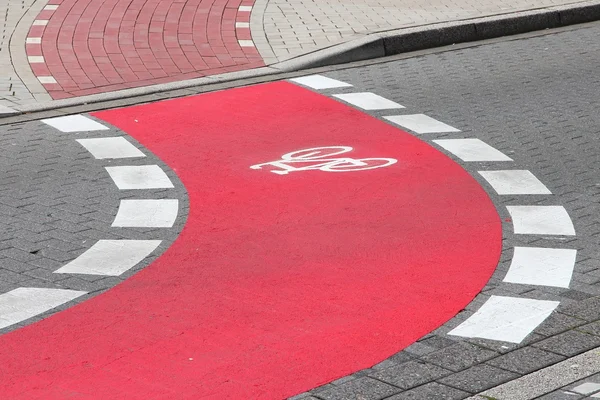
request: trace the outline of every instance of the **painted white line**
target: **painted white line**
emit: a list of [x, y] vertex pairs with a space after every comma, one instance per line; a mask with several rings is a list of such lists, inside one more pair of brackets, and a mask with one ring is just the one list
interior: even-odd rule
[[162, 240], [100, 240], [85, 252], [75, 259], [61, 268], [55, 271], [55, 273], [71, 273], [96, 275], [119, 276], [136, 265], [156, 249], [160, 244]]
[[483, 162], [506, 161], [513, 161], [512, 159], [493, 147], [476, 138], [468, 138], [466, 139], [447, 139], [433, 140], [433, 142], [437, 144], [460, 159], [466, 162]]
[[41, 121], [65, 133], [76, 132], [83, 132], [103, 130], [108, 130], [109, 128], [89, 118], [82, 115], [71, 115], [67, 116], [57, 117], [48, 119], [44, 119]]
[[44, 63], [45, 61], [43, 56], [28, 56], [28, 62], [31, 63]]
[[541, 248], [529, 247], [515, 247], [514, 253], [509, 270], [504, 279], [504, 282], [523, 284], [548, 286], [568, 288], [570, 283], [576, 260], [577, 251], [572, 249]]
[[35, 316], [70, 301], [87, 293], [88, 292], [63, 289], [37, 288], [27, 288], [21, 287], [0, 295], [0, 329], [10, 326]]
[[415, 114], [411, 115], [404, 115], [384, 116], [384, 118], [393, 123], [419, 134], [430, 133], [461, 132], [459, 130], [423, 114]]
[[142, 166], [125, 166], [105, 167], [111, 177], [119, 189], [146, 189], [169, 188], [174, 188], [173, 184], [163, 170], [157, 165], [144, 165]]
[[47, 5], [42, 9], [49, 11], [53, 11], [57, 9], [58, 9], [58, 5]]
[[128, 200], [121, 200], [117, 214], [111, 226], [114, 227], [172, 227], [177, 217], [178, 211], [178, 199], [142, 200]]
[[367, 92], [363, 92], [359, 93], [337, 94], [332, 96], [365, 110], [374, 110], [393, 109], [404, 108], [404, 106], [373, 93]]
[[145, 157], [145, 154], [128, 141], [125, 137], [109, 137], [105, 138], [76, 139], [83, 146], [97, 159], [117, 159], [124, 158]]
[[576, 233], [573, 224], [566, 210], [561, 206], [506, 206], [511, 216], [515, 234], [563, 235], [572, 236]]
[[41, 37], [29, 37], [27, 38], [26, 39], [26, 44], [41, 44]]
[[600, 390], [600, 384], [591, 382], [586, 382], [570, 390], [577, 393], [586, 395], [597, 391]]
[[50, 76], [37, 76], [38, 81], [43, 84], [56, 84], [57, 82], [54, 77]]
[[238, 40], [239, 45], [242, 47], [253, 47], [255, 46], [253, 41], [251, 40]]
[[478, 171], [481, 176], [490, 184], [499, 195], [533, 195], [538, 194], [547, 195], [551, 193], [545, 185], [540, 181], [528, 170], [500, 170], [496, 171]]
[[250, 26], [249, 22], [236, 22], [235, 27], [238, 28], [249, 28]]
[[550, 315], [559, 304], [559, 301], [552, 301], [496, 296], [491, 296], [480, 309], [460, 325], [448, 334], [465, 337], [474, 337], [515, 343], [519, 343]]
[[302, 77], [290, 79], [290, 81], [294, 82], [301, 85], [309, 87], [316, 90], [317, 90], [346, 87], [352, 87], [352, 85], [341, 81], [330, 78], [320, 75], [311, 75]]
[[239, 6], [238, 11], [243, 12], [251, 12], [252, 10], [252, 6]]
[[32, 25], [35, 26], [45, 26], [47, 25], [49, 21], [47, 20], [34, 20]]

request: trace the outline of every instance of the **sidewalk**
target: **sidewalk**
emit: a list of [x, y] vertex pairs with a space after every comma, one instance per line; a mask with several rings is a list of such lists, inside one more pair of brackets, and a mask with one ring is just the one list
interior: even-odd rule
[[[179, 2], [155, 0], [143, 2], [132, 0], [23, 0], [0, 0], [0, 10], [6, 17], [0, 42], [0, 115], [22, 110], [30, 111], [38, 104], [59, 100], [217, 75], [269, 66], [323, 49], [363, 38], [370, 34], [408, 28], [437, 29], [443, 23], [472, 23], [482, 18], [498, 16], [518, 16], [525, 12], [543, 12], [554, 7], [578, 7], [595, 3], [564, 0], [495, 0], [482, 3], [466, 0], [417, 2], [409, 0], [299, 1], [273, 0], [188, 0]], [[546, 27], [532, 22], [532, 30]]]

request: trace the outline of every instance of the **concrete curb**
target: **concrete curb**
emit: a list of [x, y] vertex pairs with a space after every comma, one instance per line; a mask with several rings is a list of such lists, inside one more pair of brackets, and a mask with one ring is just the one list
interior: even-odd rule
[[593, 375], [600, 371], [600, 350], [596, 348], [553, 365], [534, 372], [485, 391], [469, 398], [466, 400], [531, 400]]
[[541, 30], [600, 20], [600, 0], [578, 2], [564, 6], [549, 7], [523, 12], [516, 12], [493, 16], [446, 23], [433, 24], [373, 33], [336, 45], [265, 67], [164, 84], [154, 85], [62, 100], [58, 100], [15, 107], [9, 112], [0, 113], [0, 118], [36, 112], [149, 95], [170, 91], [252, 78], [259, 78], [288, 72], [365, 60], [460, 43], [464, 43]]

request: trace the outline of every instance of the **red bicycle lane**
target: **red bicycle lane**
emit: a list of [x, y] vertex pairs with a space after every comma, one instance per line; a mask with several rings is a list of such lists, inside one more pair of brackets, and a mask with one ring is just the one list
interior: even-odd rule
[[[13, 399], [52, 398], [125, 398], [129, 399], [194, 398], [285, 398], [378, 363], [440, 326], [468, 304], [486, 283], [497, 265], [501, 247], [501, 224], [493, 204], [478, 183], [454, 161], [413, 136], [343, 104], [288, 83], [280, 82], [96, 113], [98, 117], [127, 132], [173, 168], [188, 190], [190, 205], [189, 219], [179, 238], [157, 261], [120, 285], [99, 296], [35, 324], [0, 337], [0, 397]], [[254, 165], [280, 160], [283, 155], [302, 150], [344, 146], [345, 153], [327, 157], [348, 159], [389, 158], [398, 162], [378, 164], [379, 168], [364, 170], [360, 161], [347, 170], [347, 164], [278, 174], [276, 164], [253, 170]]]

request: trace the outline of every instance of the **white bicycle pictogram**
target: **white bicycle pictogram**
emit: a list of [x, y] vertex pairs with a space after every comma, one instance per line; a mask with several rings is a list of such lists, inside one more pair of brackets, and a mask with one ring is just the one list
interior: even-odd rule
[[327, 172], [350, 172], [366, 170], [385, 167], [395, 164], [398, 160], [391, 158], [369, 158], [355, 159], [347, 157], [335, 158], [327, 158], [350, 152], [354, 148], [347, 146], [329, 146], [323, 147], [311, 148], [292, 152], [282, 155], [280, 160], [263, 163], [250, 166], [251, 169], [261, 169], [265, 166], [269, 166], [279, 168], [279, 170], [271, 170], [270, 172], [281, 175], [285, 175], [291, 172], [301, 171], [316, 170]]

